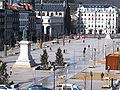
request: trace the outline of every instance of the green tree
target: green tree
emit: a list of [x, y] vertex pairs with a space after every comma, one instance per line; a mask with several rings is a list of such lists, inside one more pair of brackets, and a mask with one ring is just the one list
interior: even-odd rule
[[43, 68], [47, 68], [48, 66], [48, 57], [49, 57], [47, 53], [46, 49], [43, 50], [43, 55], [41, 55], [41, 60], [40, 58], [41, 64], [43, 67]]
[[62, 49], [61, 51], [60, 46], [57, 50], [56, 54], [56, 58], [55, 63], [60, 66], [63, 66], [64, 65], [63, 58]]
[[0, 84], [8, 84], [9, 82], [8, 77], [9, 79], [9, 75], [7, 73], [7, 68], [5, 67], [7, 67], [6, 63], [0, 60]]

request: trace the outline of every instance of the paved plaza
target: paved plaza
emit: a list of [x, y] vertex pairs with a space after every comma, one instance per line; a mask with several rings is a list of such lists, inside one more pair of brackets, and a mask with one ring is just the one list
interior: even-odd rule
[[[91, 86], [90, 79], [86, 79], [86, 82], [84, 79], [80, 79], [80, 77], [76, 79], [75, 77], [73, 80], [72, 76], [73, 77], [79, 73], [90, 73], [91, 70], [94, 74], [95, 72], [95, 76], [100, 74], [101, 72], [106, 73], [108, 72], [105, 69], [105, 65], [104, 63], [100, 63], [97, 61], [104, 61], [105, 55], [110, 54], [108, 53], [118, 53], [120, 52], [116, 52], [116, 47], [120, 46], [119, 45], [119, 39], [107, 39], [101, 38], [102, 39], [94, 38], [81, 38], [83, 39], [75, 40], [71, 40], [70, 44], [67, 39], [65, 42], [67, 43], [63, 46], [62, 44], [62, 40], [60, 44], [53, 44], [49, 42], [46, 42], [46, 43], [49, 47], [43, 49], [46, 49], [48, 53], [49, 57], [48, 56], [49, 61], [54, 62], [55, 60], [55, 54], [58, 48], [60, 47], [62, 50], [62, 52], [65, 48], [66, 52], [64, 54], [63, 52], [64, 61], [69, 63], [71, 65], [67, 67], [62, 69], [57, 69], [56, 72], [56, 86], [59, 82], [59, 81], [58, 77], [62, 75], [66, 77], [65, 79], [67, 79], [66, 83], [73, 83], [78, 85], [81, 87], [87, 89], [85, 90], [90, 90], [90, 84]], [[1, 60], [8, 63], [7, 64], [8, 74], [10, 71], [10, 67], [12, 67], [13, 72], [9, 80], [14, 82], [15, 84], [19, 84], [20, 88], [23, 89], [35, 84], [41, 84], [41, 83], [45, 86], [51, 88], [53, 88], [53, 71], [47, 70], [34, 70], [34, 66], [33, 68], [23, 68], [13, 67], [14, 64], [19, 56], [19, 49], [13, 49], [13, 51], [11, 52], [18, 53], [18, 54], [17, 54], [5, 57], [3, 56], [3, 52], [0, 52], [0, 56], [2, 56]], [[40, 56], [42, 53], [42, 49], [39, 49], [35, 44], [32, 44], [32, 49], [31, 54], [36, 63], [40, 64]], [[105, 90], [101, 88], [103, 85], [103, 81], [100, 79], [93, 79], [93, 89], [91, 90]], [[88, 68], [89, 64], [89, 60], [95, 60], [96, 67], [94, 68]], [[85, 55], [83, 55], [83, 51], [85, 47], [86, 49]], [[118, 71], [111, 71], [111, 73], [118, 73]], [[51, 46], [52, 50], [50, 50], [50, 48]], [[113, 41], [114, 40], [114, 44]], [[106, 44], [106, 48], [105, 46]], [[83, 74], [82, 76], [84, 76]], [[57, 88], [55, 89], [57, 90]], [[114, 49], [114, 52], [113, 51]]]

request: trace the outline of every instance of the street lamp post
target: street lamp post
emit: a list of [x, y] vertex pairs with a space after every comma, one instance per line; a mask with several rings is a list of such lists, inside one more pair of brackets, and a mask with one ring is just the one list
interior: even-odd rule
[[79, 11], [79, 15], [78, 19], [79, 17], [78, 22], [78, 33], [81, 34], [80, 23], [80, 8]]
[[54, 68], [54, 86], [53, 90], [55, 90], [55, 65], [53, 66]]
[[104, 52], [106, 58], [106, 44], [104, 48], [105, 49]]
[[54, 78], [53, 85], [53, 90], [55, 90], [55, 82], [56, 84], [55, 79], [55, 62], [52, 62], [54, 74]]
[[91, 90], [92, 90], [92, 81], [93, 73], [94, 72], [90, 71], [91, 81]]
[[83, 55], [84, 67], [85, 65], [85, 56], [86, 48], [85, 47], [83, 51]]
[[42, 48], [42, 46], [44, 39], [44, 32], [42, 30], [43, 29], [42, 26], [42, 9], [43, 7], [42, 0], [41, 1], [41, 11], [40, 12], [41, 20], [40, 24], [41, 22], [40, 30], [41, 28], [42, 34], [42, 35], [40, 39], [40, 48]]
[[94, 36], [95, 38], [96, 30], [96, 12], [98, 11], [95, 11], [95, 27]]
[[94, 48], [94, 66], [96, 63], [96, 48]]
[[113, 55], [114, 53], [114, 42], [116, 41], [113, 41]]

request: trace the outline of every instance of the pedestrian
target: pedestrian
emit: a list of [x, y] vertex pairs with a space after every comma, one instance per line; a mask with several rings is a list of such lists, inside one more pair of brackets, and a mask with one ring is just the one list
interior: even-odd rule
[[103, 80], [104, 74], [102, 71], [101, 76], [101, 80]]
[[107, 69], [108, 73], [110, 72], [110, 67], [109, 65]]
[[63, 53], [65, 53], [65, 49], [64, 48]]
[[69, 40], [69, 44], [71, 41], [72, 40]]
[[12, 67], [10, 67], [10, 75], [12, 75]]
[[66, 48], [65, 53], [67, 53], [67, 49]]
[[85, 40], [83, 40], [83, 43], [85, 43]]
[[50, 51], [52, 51], [52, 48], [50, 46]]

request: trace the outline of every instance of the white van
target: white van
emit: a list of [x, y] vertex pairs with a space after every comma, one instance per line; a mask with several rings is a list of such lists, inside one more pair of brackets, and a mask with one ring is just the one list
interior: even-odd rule
[[85, 90], [83, 89], [82, 89], [79, 87], [73, 84], [62, 84], [62, 89], [60, 90]]

